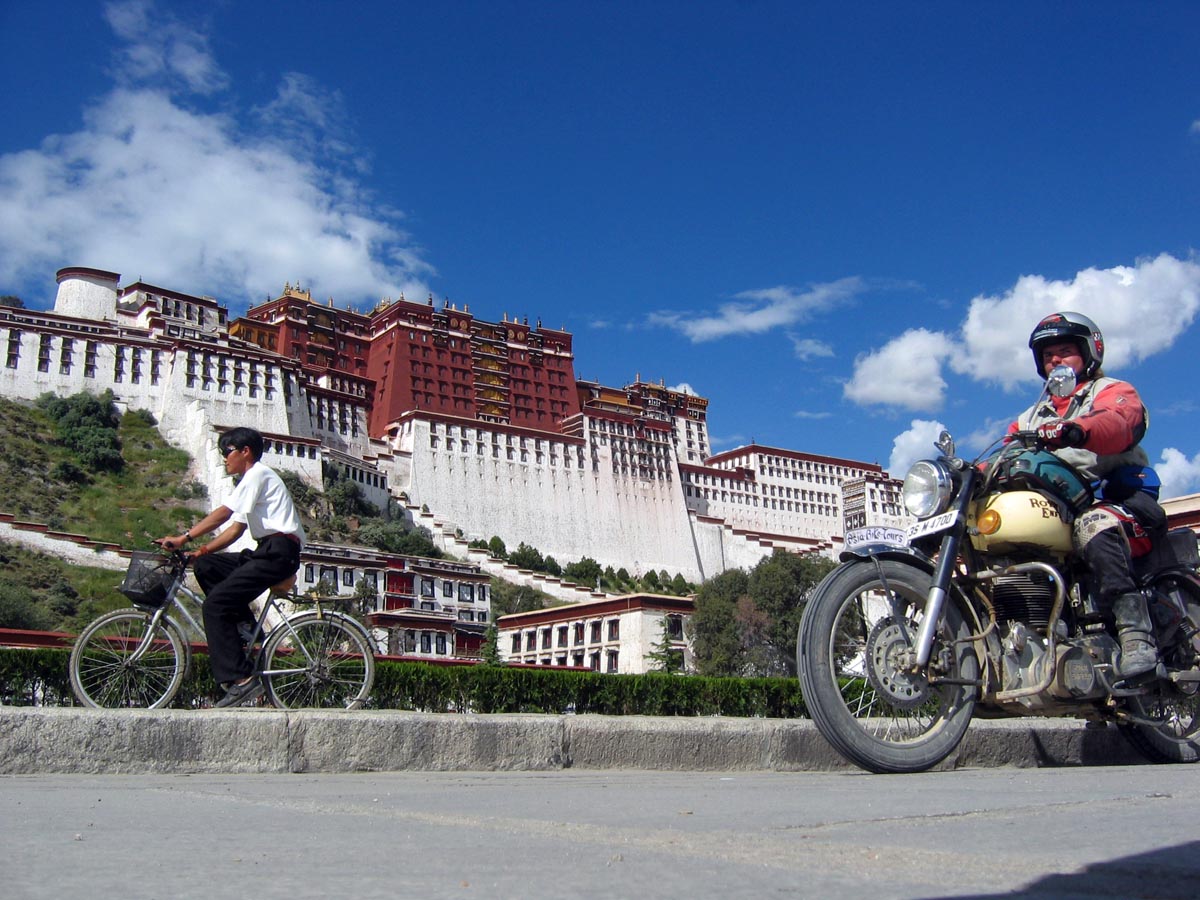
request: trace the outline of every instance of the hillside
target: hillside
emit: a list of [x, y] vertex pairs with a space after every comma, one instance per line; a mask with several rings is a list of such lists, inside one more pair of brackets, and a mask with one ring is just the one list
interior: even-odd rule
[[[0, 399], [0, 512], [131, 549], [149, 549], [152, 539], [181, 531], [212, 507], [203, 485], [189, 479], [190, 457], [162, 439], [150, 414], [135, 410], [119, 416], [107, 396], [77, 395], [71, 398], [46, 398], [31, 406]], [[121, 578], [110, 570], [81, 568], [0, 539], [0, 627], [74, 631], [103, 611], [129, 604], [115, 589]], [[284, 472], [310, 538], [337, 543], [357, 543], [412, 555], [441, 556], [424, 532], [404, 522], [373, 517], [379, 512], [362, 503], [357, 486], [333, 476], [324, 493]]]

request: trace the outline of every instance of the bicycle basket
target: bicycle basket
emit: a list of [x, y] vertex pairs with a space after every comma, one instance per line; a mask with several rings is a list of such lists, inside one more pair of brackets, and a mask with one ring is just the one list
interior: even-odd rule
[[148, 551], [133, 551], [125, 578], [118, 589], [137, 606], [151, 608], [161, 607], [166, 602], [171, 587], [182, 570], [182, 566], [169, 558], [157, 553]]

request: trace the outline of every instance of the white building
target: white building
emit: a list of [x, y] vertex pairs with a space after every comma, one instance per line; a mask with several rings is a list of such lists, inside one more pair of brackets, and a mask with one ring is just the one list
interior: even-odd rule
[[[880, 466], [755, 445], [709, 456], [706, 399], [640, 381], [619, 389], [573, 380], [568, 334], [506, 322], [504, 327], [482, 322], [441, 333], [439, 321], [466, 320], [465, 310], [428, 311], [424, 306], [391, 304], [377, 318], [414, 320], [411, 332], [389, 329], [374, 337], [365, 316], [313, 304], [305, 292], [289, 288], [262, 319], [240, 319], [232, 337], [224, 306], [214, 300], [140, 282], [121, 288], [117, 274], [83, 267], [59, 271], [55, 312], [0, 307], [0, 394], [29, 401], [43, 393], [114, 392], [120, 407], [149, 409], [168, 440], [188, 451], [214, 500], [228, 487], [216, 444], [222, 430], [243, 425], [257, 428], [267, 439], [266, 463], [320, 484], [323, 466], [332, 466], [361, 487], [367, 500], [383, 508], [391, 498], [403, 498], [409, 510], [427, 508], [441, 527], [434, 537], [451, 550], [458, 534], [469, 540], [500, 535], [510, 547], [524, 542], [565, 563], [584, 556], [637, 574], [665, 570], [696, 582], [732, 567], [751, 567], [776, 549], [834, 554], [843, 534], [843, 484], [861, 478], [882, 479]], [[373, 340], [383, 341], [394, 355], [381, 360], [378, 378], [391, 378], [407, 390], [420, 383], [422, 400], [395, 414], [375, 439], [367, 431], [382, 402], [371, 373]], [[403, 373], [386, 374], [389, 360], [399, 367], [401, 338], [423, 356]], [[468, 395], [486, 400], [487, 415], [466, 416]], [[268, 349], [277, 338], [281, 348], [300, 347], [301, 359]], [[466, 338], [479, 343], [485, 330], [492, 337], [474, 357]], [[571, 413], [555, 423], [555, 410]]]
[[691, 598], [645, 594], [635, 594], [503, 616], [496, 621], [499, 633], [498, 648], [505, 662], [558, 667], [584, 668], [612, 674], [644, 674], [652, 669], [651, 655], [664, 646], [680, 654], [685, 672], [693, 669], [693, 657], [690, 625], [695, 605]]

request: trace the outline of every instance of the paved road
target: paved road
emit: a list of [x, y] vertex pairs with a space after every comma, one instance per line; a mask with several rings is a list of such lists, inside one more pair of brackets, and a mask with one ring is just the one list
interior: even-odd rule
[[74, 897], [168, 898], [397, 897], [443, 898], [868, 897], [872, 898], [1027, 897], [1193, 898], [1200, 892], [1200, 844], [1194, 839], [1200, 800], [1200, 767], [1125, 766], [1063, 769], [971, 769], [906, 776], [836, 773], [580, 771], [326, 775], [0, 776], [0, 889], [8, 900]]

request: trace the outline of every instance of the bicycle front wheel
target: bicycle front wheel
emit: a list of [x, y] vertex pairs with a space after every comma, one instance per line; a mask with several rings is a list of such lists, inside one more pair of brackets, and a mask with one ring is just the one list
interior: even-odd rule
[[361, 708], [368, 696], [374, 681], [375, 663], [368, 635], [354, 622], [336, 614], [304, 613], [287, 619], [272, 631], [263, 649], [264, 669], [262, 674], [268, 697], [278, 708]]
[[109, 613], [92, 622], [77, 638], [70, 657], [69, 670], [72, 689], [80, 703], [91, 708], [161, 708], [169, 704], [179, 690], [188, 665], [189, 649], [177, 625], [164, 617], [153, 634], [149, 634], [154, 614], [134, 608]]

